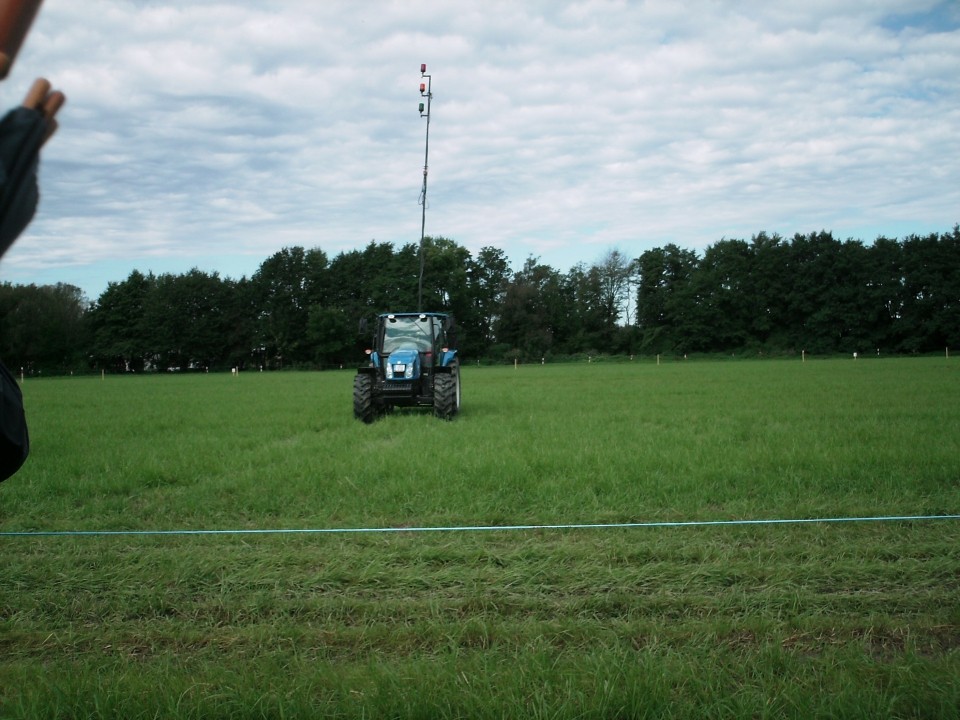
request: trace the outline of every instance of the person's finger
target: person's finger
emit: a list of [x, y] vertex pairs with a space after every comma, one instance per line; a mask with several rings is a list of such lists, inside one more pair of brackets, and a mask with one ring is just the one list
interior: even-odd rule
[[33, 109], [41, 109], [44, 101], [50, 92], [51, 87], [50, 82], [43, 78], [39, 78], [34, 81], [24, 100], [23, 106]]
[[65, 95], [59, 91], [52, 91], [44, 98], [41, 110], [42, 114], [49, 120], [52, 120], [66, 101]]

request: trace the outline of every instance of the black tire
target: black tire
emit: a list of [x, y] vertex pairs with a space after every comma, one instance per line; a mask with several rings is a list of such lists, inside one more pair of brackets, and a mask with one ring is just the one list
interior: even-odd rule
[[455, 361], [449, 374], [445, 373], [436, 375], [434, 385], [434, 413], [436, 417], [446, 420], [451, 420], [459, 413], [461, 393], [459, 367]]
[[461, 382], [459, 370], [459, 362], [455, 360], [454, 366], [455, 386], [456, 384], [455, 397], [455, 408], [454, 413], [459, 414], [461, 403]]
[[368, 424], [373, 422], [376, 416], [373, 398], [373, 376], [366, 374], [357, 374], [354, 381], [353, 398], [354, 417]]

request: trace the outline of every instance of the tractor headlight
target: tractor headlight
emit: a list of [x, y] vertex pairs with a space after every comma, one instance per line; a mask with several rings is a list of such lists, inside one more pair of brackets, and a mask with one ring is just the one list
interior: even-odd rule
[[413, 378], [414, 370], [414, 363], [409, 363], [406, 367], [404, 374], [404, 378], [409, 379]]
[[389, 380], [393, 379], [393, 365], [387, 362], [385, 368], [385, 377]]

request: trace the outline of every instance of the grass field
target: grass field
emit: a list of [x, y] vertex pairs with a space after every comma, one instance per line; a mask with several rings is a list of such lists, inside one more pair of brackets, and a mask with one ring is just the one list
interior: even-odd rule
[[898, 359], [600, 364], [465, 369], [463, 414], [452, 424], [402, 411], [368, 427], [352, 420], [350, 372], [30, 379], [23, 386], [34, 447], [23, 471], [0, 486], [0, 531], [189, 530], [404, 528], [400, 533], [0, 536], [0, 718], [539, 717], [960, 717], [960, 520], [416, 533], [426, 527], [957, 514], [960, 510], [960, 362], [931, 358]]

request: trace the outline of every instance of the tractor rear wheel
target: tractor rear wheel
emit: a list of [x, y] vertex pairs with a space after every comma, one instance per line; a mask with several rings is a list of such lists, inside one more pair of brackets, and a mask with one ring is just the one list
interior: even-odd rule
[[373, 376], [359, 373], [355, 376], [353, 394], [353, 405], [355, 418], [369, 424], [373, 422], [376, 416], [373, 398]]
[[434, 388], [434, 413], [436, 417], [446, 420], [452, 420], [459, 411], [461, 391], [460, 386], [459, 364], [455, 361], [449, 374], [439, 374], [435, 377]]

